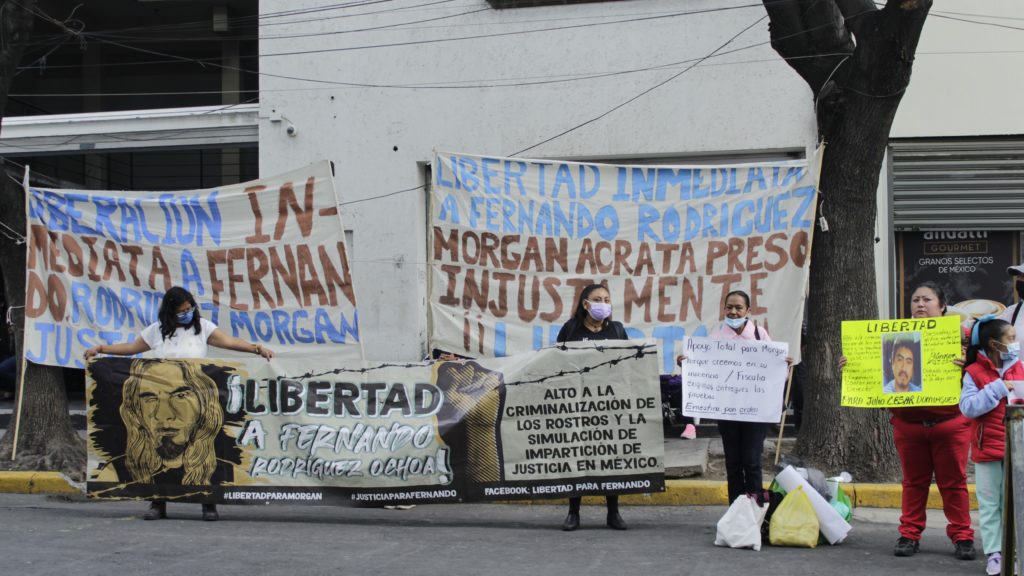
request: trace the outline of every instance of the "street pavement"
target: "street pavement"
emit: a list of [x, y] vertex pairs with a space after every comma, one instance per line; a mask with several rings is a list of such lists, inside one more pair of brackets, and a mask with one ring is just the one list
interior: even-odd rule
[[957, 561], [945, 536], [941, 512], [929, 511], [929, 524], [919, 554], [909, 559], [892, 556], [899, 510], [857, 509], [852, 534], [841, 545], [806, 549], [765, 547], [759, 552], [713, 547], [715, 524], [726, 508], [718, 506], [664, 507], [624, 507], [622, 511], [630, 530], [620, 533], [604, 527], [604, 507], [584, 506], [580, 530], [568, 534], [558, 529], [566, 509], [556, 505], [507, 505], [497, 504], [421, 505], [409, 510], [278, 505], [266, 506], [221, 506], [221, 522], [201, 522], [199, 504], [168, 505], [169, 519], [147, 522], [140, 519], [146, 503], [75, 501], [36, 495], [0, 494], [0, 575], [202, 576], [207, 575], [480, 575], [569, 576], [580, 575], [796, 575], [800, 574], [885, 575], [984, 574], [983, 560]]

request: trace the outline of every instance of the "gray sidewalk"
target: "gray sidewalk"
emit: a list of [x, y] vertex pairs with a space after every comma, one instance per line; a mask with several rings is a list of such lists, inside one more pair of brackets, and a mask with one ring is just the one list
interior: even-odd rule
[[805, 574], [878, 575], [983, 574], [983, 561], [957, 561], [944, 534], [942, 514], [931, 513], [920, 553], [911, 559], [892, 556], [898, 511], [859, 509], [852, 532], [844, 544], [810, 549], [766, 547], [758, 552], [713, 547], [715, 525], [725, 507], [625, 507], [622, 512], [631, 529], [622, 533], [604, 528], [604, 507], [584, 506], [581, 529], [570, 534], [558, 530], [565, 511], [561, 506], [527, 506], [474, 504], [419, 506], [409, 510], [283, 506], [221, 506], [221, 522], [200, 522], [198, 505], [170, 505], [168, 521], [143, 522], [144, 502], [68, 502], [42, 496], [0, 494], [0, 556], [4, 575], [107, 575], [198, 576], [210, 574], [311, 575], [323, 574], [440, 575], [621, 576], [628, 573], [649, 576], [688, 574], [782, 576]]

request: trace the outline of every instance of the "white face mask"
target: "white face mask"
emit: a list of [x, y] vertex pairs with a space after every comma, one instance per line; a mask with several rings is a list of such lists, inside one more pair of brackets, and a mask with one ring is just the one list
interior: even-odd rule
[[1019, 357], [1020, 351], [1020, 342], [1012, 342], [1004, 345], [1008, 348], [1005, 352], [1001, 352], [1001, 355], [1004, 361], [1012, 362], [1016, 361]]
[[734, 329], [739, 329], [744, 326], [747, 320], [745, 317], [737, 318], [730, 318], [726, 317], [725, 320], [726, 325]]

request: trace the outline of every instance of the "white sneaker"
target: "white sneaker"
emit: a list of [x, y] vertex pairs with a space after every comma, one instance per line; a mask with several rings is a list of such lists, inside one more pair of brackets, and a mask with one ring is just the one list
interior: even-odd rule
[[685, 439], [691, 440], [697, 438], [697, 432], [695, 426], [692, 424], [687, 424], [682, 433], [680, 437]]
[[1001, 572], [1001, 552], [992, 552], [988, 557], [986, 567], [986, 574], [993, 576], [998, 576]]

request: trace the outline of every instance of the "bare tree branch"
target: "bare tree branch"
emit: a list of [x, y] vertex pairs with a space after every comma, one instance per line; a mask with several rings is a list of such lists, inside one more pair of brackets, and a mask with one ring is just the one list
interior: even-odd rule
[[[772, 46], [781, 56], [788, 59], [790, 66], [808, 83], [816, 98], [826, 83], [846, 56], [854, 51], [855, 45], [852, 34], [846, 27], [843, 15], [834, 0], [764, 0], [764, 4], [769, 15]], [[813, 59], [806, 56], [818, 56]]]
[[871, 0], [835, 0], [836, 4], [846, 21], [846, 25], [853, 33], [855, 37], [859, 37], [864, 29], [865, 23], [870, 19], [863, 17], [878, 12], [876, 4]]
[[877, 5], [871, 0], [835, 0], [835, 3], [844, 17], [848, 20], [863, 15], [878, 11]]

